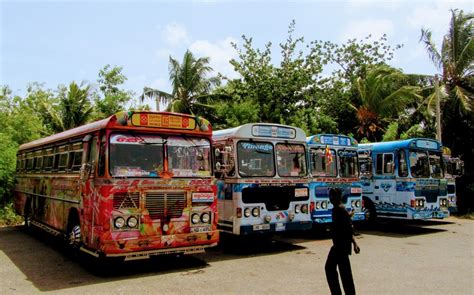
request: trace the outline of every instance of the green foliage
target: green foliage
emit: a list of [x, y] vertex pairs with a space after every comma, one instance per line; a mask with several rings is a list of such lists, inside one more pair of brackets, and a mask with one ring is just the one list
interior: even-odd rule
[[209, 57], [197, 58], [188, 50], [184, 54], [182, 64], [177, 60], [170, 57], [169, 64], [169, 74], [173, 89], [172, 94], [161, 90], [145, 87], [141, 97], [142, 101], [147, 97], [156, 100], [158, 110], [160, 102], [168, 104], [167, 111], [200, 115], [208, 117], [204, 112], [213, 112], [205, 109], [212, 109], [212, 104], [216, 99], [222, 98], [219, 96], [209, 95], [214, 86], [219, 85], [220, 81], [217, 77], [208, 78], [207, 75], [213, 70], [209, 65]]
[[244, 101], [240, 103], [236, 102], [222, 103], [216, 104], [216, 114], [219, 119], [212, 125], [215, 130], [231, 127], [235, 127], [244, 124], [249, 123], [258, 122], [258, 119], [260, 110], [250, 101]]
[[[308, 120], [313, 120], [311, 115], [308, 116], [308, 112], [315, 115], [315, 90], [318, 83], [324, 61], [319, 51], [320, 45], [314, 47], [306, 46], [307, 54], [299, 48], [305, 44], [303, 38], [294, 39], [293, 35], [295, 23], [293, 21], [289, 27], [287, 40], [279, 45], [282, 57], [279, 67], [273, 66], [271, 56], [271, 43], [267, 43], [263, 50], [253, 47], [253, 40], [244, 35], [242, 49], [233, 44], [238, 54], [238, 58], [230, 61], [236, 72], [240, 74], [241, 78], [229, 81], [225, 87], [221, 88], [219, 93], [223, 93], [231, 97], [233, 101], [239, 103], [248, 102], [258, 109], [258, 121], [285, 124], [295, 123], [298, 127], [310, 128], [316, 124]], [[302, 108], [306, 111], [301, 112]]]
[[12, 204], [11, 202], [2, 207], [0, 207], [0, 226], [15, 225], [21, 224], [23, 221], [23, 217], [19, 215], [16, 214]]
[[383, 136], [382, 141], [393, 141], [398, 139], [398, 131], [399, 125], [397, 122], [394, 122], [390, 123], [384, 135]]
[[[100, 119], [108, 117], [118, 112], [126, 109], [126, 104], [132, 102], [134, 94], [133, 91], [127, 91], [118, 87], [127, 81], [127, 77], [122, 72], [122, 67], [106, 65], [99, 72], [99, 76], [98, 80], [99, 86], [99, 93], [96, 93], [94, 101], [95, 101], [95, 110], [97, 119]], [[140, 106], [136, 106], [136, 108], [143, 108]]]
[[10, 137], [10, 136], [2, 132], [0, 135], [0, 204], [3, 204], [10, 199], [11, 195], [11, 191], [13, 187], [14, 183], [14, 177], [16, 166], [16, 153], [18, 146]]

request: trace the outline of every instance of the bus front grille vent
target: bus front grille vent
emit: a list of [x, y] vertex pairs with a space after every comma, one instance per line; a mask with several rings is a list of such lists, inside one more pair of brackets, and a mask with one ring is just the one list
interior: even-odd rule
[[139, 208], [139, 194], [138, 192], [136, 193], [124, 193], [114, 194], [113, 199], [113, 208], [115, 209], [130, 208]]
[[159, 219], [161, 220], [165, 219], [168, 220], [172, 218], [176, 218], [181, 217], [184, 208], [186, 204], [186, 197], [184, 193], [170, 192], [172, 193], [150, 193], [146, 194], [145, 204], [145, 208], [148, 210], [150, 218], [153, 220]]

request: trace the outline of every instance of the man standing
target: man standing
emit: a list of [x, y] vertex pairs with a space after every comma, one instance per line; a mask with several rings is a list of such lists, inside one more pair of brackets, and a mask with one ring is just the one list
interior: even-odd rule
[[329, 198], [334, 207], [332, 213], [332, 227], [331, 229], [333, 244], [328, 255], [325, 267], [326, 277], [332, 294], [342, 294], [339, 282], [337, 268], [339, 269], [340, 274], [345, 294], [355, 294], [355, 288], [353, 280], [349, 257], [351, 253], [351, 244], [352, 242], [356, 255], [361, 251], [354, 238], [354, 233], [350, 215], [342, 203], [342, 191], [337, 188], [331, 188], [329, 191]]

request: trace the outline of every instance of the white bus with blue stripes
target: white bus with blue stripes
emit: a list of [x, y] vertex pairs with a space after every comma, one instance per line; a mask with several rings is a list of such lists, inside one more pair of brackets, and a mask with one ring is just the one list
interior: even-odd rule
[[310, 210], [313, 222], [315, 226], [322, 225], [332, 222], [332, 205], [329, 201], [329, 190], [332, 188], [339, 188], [342, 192], [342, 201], [354, 221], [361, 221], [365, 220], [365, 213], [363, 209], [362, 190], [358, 170], [357, 141], [350, 137], [344, 135], [322, 134], [317, 134], [307, 138], [310, 169], [310, 199], [311, 201]]
[[434, 218], [441, 219], [449, 216], [447, 192], [447, 181], [444, 177], [444, 168], [441, 142], [431, 139], [416, 138], [405, 140], [364, 144], [359, 144], [359, 156], [364, 203], [369, 213], [369, 219], [373, 220], [377, 217], [400, 219], [430, 219]]
[[213, 141], [216, 164], [216, 177], [218, 192], [218, 226], [224, 232], [236, 235], [246, 235], [310, 229], [312, 225], [309, 210], [309, 202], [307, 159], [305, 139], [306, 135], [302, 129], [286, 125], [262, 123], [250, 123], [233, 128], [213, 132]]

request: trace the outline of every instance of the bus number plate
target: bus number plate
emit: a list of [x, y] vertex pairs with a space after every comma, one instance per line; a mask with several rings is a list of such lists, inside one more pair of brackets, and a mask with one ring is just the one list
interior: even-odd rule
[[254, 231], [261, 230], [269, 230], [270, 228], [270, 224], [256, 224], [258, 225], [253, 225], [253, 229]]
[[276, 223], [276, 229], [274, 230], [279, 231], [284, 231], [285, 229], [285, 224], [283, 223]]

